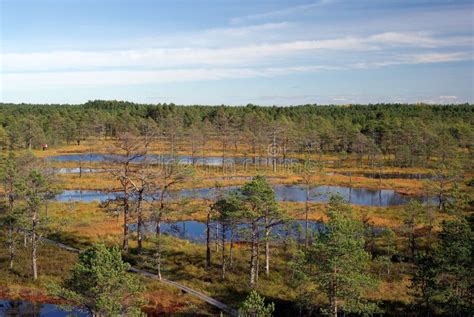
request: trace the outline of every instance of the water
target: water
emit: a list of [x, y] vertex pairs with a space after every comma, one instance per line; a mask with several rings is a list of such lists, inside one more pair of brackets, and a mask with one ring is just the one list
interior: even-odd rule
[[[361, 177], [380, 179], [429, 179], [433, 176], [427, 173], [377, 173], [373, 172], [375, 173], [352, 173], [353, 178], [354, 177], [363, 176]], [[348, 172], [342, 172], [338, 174], [348, 176], [352, 175]]]
[[63, 317], [70, 316], [85, 317], [89, 315], [76, 309], [71, 311], [67, 311], [63, 309], [59, 306], [52, 304], [34, 303], [26, 301], [8, 300], [0, 300], [0, 316], [11, 317], [20, 317], [24, 316], [33, 317]]
[[[74, 168], [62, 168], [56, 169], [57, 173], [60, 174], [79, 174], [81, 173], [81, 169], [78, 167]], [[82, 173], [94, 173], [103, 172], [106, 170], [100, 169], [86, 168], [82, 168]]]
[[[200, 243], [206, 242], [207, 226], [205, 222], [191, 220], [186, 221], [168, 222], [161, 222], [160, 229], [162, 233], [193, 242]], [[287, 224], [283, 224], [275, 225], [271, 231], [272, 236], [278, 240], [284, 240], [292, 237], [300, 241], [304, 235], [304, 221], [297, 220], [299, 221], [293, 221]], [[247, 239], [246, 236], [248, 233], [248, 225], [244, 224], [240, 224], [235, 227], [233, 241], [243, 241]], [[321, 222], [309, 221], [309, 226], [312, 233], [324, 230], [324, 224]], [[144, 224], [143, 232], [156, 232], [156, 222], [148, 222]], [[215, 234], [215, 222], [211, 222], [211, 236], [214, 240]], [[231, 234], [230, 230], [226, 230], [226, 241], [230, 241]], [[132, 223], [129, 227], [131, 231], [136, 231], [137, 225]], [[219, 240], [222, 236], [221, 232], [219, 234]]]
[[64, 190], [62, 193], [55, 196], [55, 200], [62, 202], [84, 202], [105, 201], [111, 199], [117, 198], [118, 193], [112, 193], [114, 192], [109, 193], [101, 191], [91, 190]]
[[[181, 239], [197, 243], [205, 243], [207, 235], [207, 226], [205, 222], [190, 220], [185, 221], [169, 222], [162, 222], [160, 226], [161, 232]], [[301, 220], [297, 220], [284, 224], [279, 224], [272, 227], [271, 232], [272, 237], [278, 241], [285, 241], [291, 238], [301, 242], [304, 238], [305, 221]], [[234, 230], [233, 237], [233, 241], [248, 241], [248, 224], [238, 224]], [[317, 221], [308, 221], [309, 227], [312, 233], [322, 232], [325, 227], [324, 223]], [[142, 230], [144, 232], [156, 233], [156, 222], [146, 222]], [[374, 227], [372, 229], [376, 235], [382, 234], [384, 228]], [[215, 235], [215, 222], [211, 222], [211, 238], [214, 239]], [[230, 241], [231, 235], [231, 231], [227, 230], [225, 235], [226, 241]], [[138, 229], [136, 224], [129, 225], [130, 230], [135, 231]], [[219, 240], [222, 237], [221, 226], [219, 229]]]
[[[356, 188], [336, 186], [320, 186], [310, 190], [310, 202], [328, 202], [331, 195], [338, 194], [351, 204], [363, 206], [372, 206], [385, 207], [403, 205], [408, 203], [413, 197], [404, 196], [393, 190], [375, 190], [363, 188]], [[86, 202], [99, 201], [103, 201], [116, 198], [121, 194], [112, 192], [109, 193], [100, 191], [90, 190], [66, 190], [56, 196], [56, 200], [64, 202], [73, 201], [81, 201]], [[305, 187], [298, 185], [275, 185], [274, 187], [277, 201], [290, 202], [304, 202], [306, 198]], [[184, 189], [170, 193], [171, 198], [179, 198], [212, 199], [215, 191], [211, 188], [200, 188], [196, 189]], [[223, 192], [227, 192], [238, 189], [237, 186], [222, 187]], [[423, 202], [435, 200], [422, 197], [416, 197]]]
[[[222, 166], [223, 161], [222, 157], [208, 156], [199, 156], [193, 157], [189, 155], [179, 155], [177, 156], [149, 154], [147, 158], [154, 161], [167, 164], [172, 162], [177, 161], [181, 164], [192, 164], [193, 162], [197, 165]], [[100, 154], [96, 154], [72, 154], [46, 157], [48, 161], [66, 162], [110, 162], [119, 161], [124, 158], [118, 155]], [[246, 162], [249, 164], [259, 163], [261, 166], [271, 162], [271, 158], [269, 159], [265, 157], [258, 158], [228, 157], [224, 159], [224, 165], [243, 164]], [[279, 164], [289, 164], [298, 162], [298, 159], [285, 159], [277, 158]], [[143, 162], [144, 156], [133, 160], [133, 162]]]
[[46, 158], [46, 160], [50, 161], [67, 162], [104, 162], [109, 161], [113, 159], [113, 157], [108, 155], [102, 154], [67, 154], [69, 155], [65, 155], [51, 156]]
[[[310, 201], [315, 202], [328, 202], [331, 196], [332, 195], [337, 194], [343, 197], [348, 202], [355, 205], [368, 206], [375, 206], [386, 207], [406, 204], [409, 200], [409, 198], [401, 195], [393, 190], [375, 190], [363, 188], [356, 188], [337, 186], [320, 186], [310, 190]], [[306, 192], [304, 186], [292, 185], [288, 186], [278, 185], [274, 187], [277, 198], [279, 201], [300, 202], [305, 201], [306, 197]]]

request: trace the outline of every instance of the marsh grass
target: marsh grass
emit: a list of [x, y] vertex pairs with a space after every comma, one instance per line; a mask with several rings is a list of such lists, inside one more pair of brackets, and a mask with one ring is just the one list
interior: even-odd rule
[[[164, 235], [163, 276], [189, 286], [236, 307], [249, 291], [247, 280], [249, 254], [248, 247], [243, 243], [237, 243], [234, 250], [234, 262], [232, 267], [228, 267], [225, 281], [221, 281], [220, 252], [213, 252], [211, 268], [206, 267], [205, 246]], [[106, 213], [97, 202], [51, 202], [48, 206], [48, 237], [78, 248], [84, 249], [97, 241], [110, 246], [120, 244], [124, 219]], [[50, 302], [56, 300], [47, 297], [45, 290], [48, 283], [61, 281], [68, 276], [69, 270], [77, 259], [77, 255], [46, 244], [41, 244], [38, 253], [39, 279], [34, 283], [31, 278], [29, 246], [25, 248], [20, 244], [17, 248], [18, 253], [14, 271], [8, 271], [8, 254], [4, 243], [0, 249], [0, 285], [4, 298], [28, 298], [36, 296]], [[262, 271], [259, 276], [258, 291], [269, 300], [274, 301], [279, 312], [283, 315], [294, 315], [297, 310], [295, 302], [297, 291], [293, 286], [291, 264], [297, 243], [289, 240], [286, 245], [279, 243], [271, 244], [271, 274], [267, 277]], [[374, 189], [393, 189], [401, 193], [413, 195], [424, 194], [423, 182], [416, 179], [377, 179], [337, 174], [343, 172], [379, 172], [367, 167], [367, 163], [358, 164], [353, 156], [339, 163], [339, 157], [331, 155], [323, 155], [320, 159], [326, 162], [326, 171], [336, 174], [315, 177], [315, 184], [345, 186]], [[177, 189], [211, 187], [218, 182], [223, 186], [242, 185], [248, 178], [258, 174], [266, 175], [273, 184], [301, 184], [301, 178], [290, 170], [280, 170], [274, 173], [267, 167], [251, 168], [246, 171], [239, 165], [234, 171], [223, 173], [220, 167], [196, 167], [195, 178], [180, 185]], [[148, 287], [144, 295], [151, 302], [143, 308], [152, 315], [168, 314], [179, 315], [218, 315], [211, 307], [192, 297], [152, 280], [142, 278], [142, 283]], [[404, 309], [411, 303], [408, 287], [410, 274], [413, 269], [410, 263], [392, 262], [391, 274], [383, 275], [377, 291], [368, 294], [371, 298], [381, 301], [386, 311], [395, 313]], [[407, 238], [399, 228], [404, 222], [403, 206], [380, 207], [352, 206], [354, 218], [367, 219], [372, 226], [393, 228], [396, 234], [397, 249], [400, 254], [407, 253]], [[64, 189], [114, 190], [117, 184], [108, 173], [84, 173], [80, 178], [78, 174], [59, 174]], [[208, 207], [202, 200], [196, 199], [170, 205], [170, 216], [164, 221], [191, 220], [205, 221]], [[82, 153], [105, 153], [110, 142], [90, 139], [82, 142], [81, 146], [73, 145], [51, 148], [46, 151], [33, 151], [39, 158], [54, 155]], [[152, 234], [148, 232], [144, 244], [144, 253], [139, 255], [136, 250], [135, 233], [131, 233], [130, 252], [123, 254], [124, 258], [135, 266], [154, 272], [155, 268]], [[280, 207], [287, 210], [294, 219], [304, 219], [304, 202], [280, 202]], [[326, 221], [325, 213], [326, 205], [321, 203], [311, 203], [309, 219], [315, 221]], [[382, 172], [427, 173], [430, 169], [422, 168], [403, 169], [392, 167], [384, 167]], [[115, 167], [109, 163], [84, 162], [84, 167], [109, 169]], [[212, 144], [199, 155], [222, 155], [217, 149], [219, 144]], [[52, 167], [78, 167], [76, 162], [51, 162]], [[438, 225], [441, 221], [453, 217], [446, 214], [437, 213], [434, 231], [438, 230]], [[152, 147], [152, 153], [163, 153], [167, 150], [162, 144]], [[186, 146], [180, 146], [177, 151], [179, 155], [191, 154]], [[380, 274], [380, 269], [375, 262], [371, 268], [374, 274]], [[416, 231], [420, 233], [426, 228], [418, 227]], [[420, 246], [424, 246], [427, 242], [421, 239]], [[240, 154], [228, 153], [228, 157]], [[262, 256], [260, 266], [264, 266]], [[294, 156], [303, 158], [299, 153]]]

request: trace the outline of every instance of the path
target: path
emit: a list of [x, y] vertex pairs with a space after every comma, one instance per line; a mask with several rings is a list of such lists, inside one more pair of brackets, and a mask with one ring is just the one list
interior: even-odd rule
[[[160, 281], [166, 284], [177, 288], [195, 297], [200, 299], [224, 312], [228, 313], [232, 316], [237, 316], [237, 311], [225, 304], [196, 290], [190, 288], [182, 284], [163, 278]], [[79, 253], [83, 252], [81, 250], [61, 243], [60, 242], [42, 237], [40, 237], [39, 240], [51, 244], [58, 246], [60, 248], [72, 252]], [[158, 276], [150, 272], [133, 267], [129, 271], [140, 274], [147, 277], [159, 280]]]

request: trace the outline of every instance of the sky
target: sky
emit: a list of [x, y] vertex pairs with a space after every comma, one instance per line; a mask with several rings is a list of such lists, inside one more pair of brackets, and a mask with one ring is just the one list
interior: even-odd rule
[[263, 105], [334, 104], [395, 102], [400, 103], [474, 103], [474, 2], [461, 0], [251, 0], [47, 0], [0, 0], [0, 102], [51, 103], [80, 103], [97, 99], [124, 100], [143, 103], [208, 104], [244, 105], [249, 103]]

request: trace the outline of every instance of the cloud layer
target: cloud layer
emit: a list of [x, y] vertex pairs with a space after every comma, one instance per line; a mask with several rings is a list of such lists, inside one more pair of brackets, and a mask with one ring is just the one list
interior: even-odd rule
[[[337, 72], [386, 69], [390, 70], [402, 65], [434, 65], [463, 62], [468, 63], [471, 68], [474, 57], [473, 31], [468, 29], [470, 17], [465, 5], [422, 9], [418, 7], [388, 10], [396, 13], [377, 12], [376, 17], [368, 10], [367, 17], [357, 14], [346, 20], [348, 13], [362, 9], [353, 3], [340, 0], [320, 0], [286, 7], [264, 10], [229, 18], [226, 25], [202, 28], [198, 30], [182, 30], [135, 37], [125, 37], [120, 40], [87, 41], [81, 40], [68, 45], [59, 43], [50, 47], [33, 45], [27, 50], [5, 44], [0, 54], [1, 77], [0, 98], [7, 101], [10, 95], [19, 95], [43, 89], [69, 89], [91, 87], [131, 86], [238, 79], [265, 79], [293, 75], [305, 75], [317, 73], [333, 74]], [[447, 91], [432, 97], [443, 102], [462, 101], [451, 92]], [[347, 96], [335, 92], [333, 100], [341, 103], [349, 100]], [[332, 12], [331, 19], [325, 20], [328, 12]], [[314, 94], [304, 93], [305, 100]], [[282, 95], [279, 100], [288, 100]]]
[[[40, 72], [57, 73], [56, 77], [80, 78], [87, 71], [91, 74], [110, 74], [110, 70], [121, 71], [128, 70], [131, 75], [139, 71], [143, 74], [167, 74], [173, 81], [181, 77], [185, 80], [191, 78], [204, 79], [200, 76], [183, 76], [183, 72], [195, 74], [204, 69], [210, 69], [205, 79], [213, 79], [212, 74], [219, 80], [224, 72], [227, 77], [265, 74], [269, 74], [268, 69], [285, 69], [274, 74], [305, 70], [309, 71], [325, 69], [345, 69], [365, 67], [380, 67], [401, 64], [433, 63], [472, 60], [471, 38], [464, 36], [438, 38], [425, 33], [407, 33], [387, 32], [361, 37], [346, 37], [316, 40], [304, 40], [240, 46], [209, 47], [142, 48], [126, 50], [98, 51], [60, 51], [25, 53], [9, 53], [0, 55], [3, 62], [3, 73], [10, 78], [32, 77], [32, 74]], [[236, 34], [241, 35], [233, 28], [227, 35]], [[343, 59], [332, 59], [328, 57], [340, 55]], [[286, 64], [285, 68], [274, 67], [279, 64]], [[78, 76], [70, 76], [74, 72], [78, 72]], [[132, 75], [130, 83], [136, 82]], [[254, 26], [254, 30], [259, 28]], [[247, 32], [248, 28], [242, 32]], [[40, 74], [35, 76], [45, 76]]]

